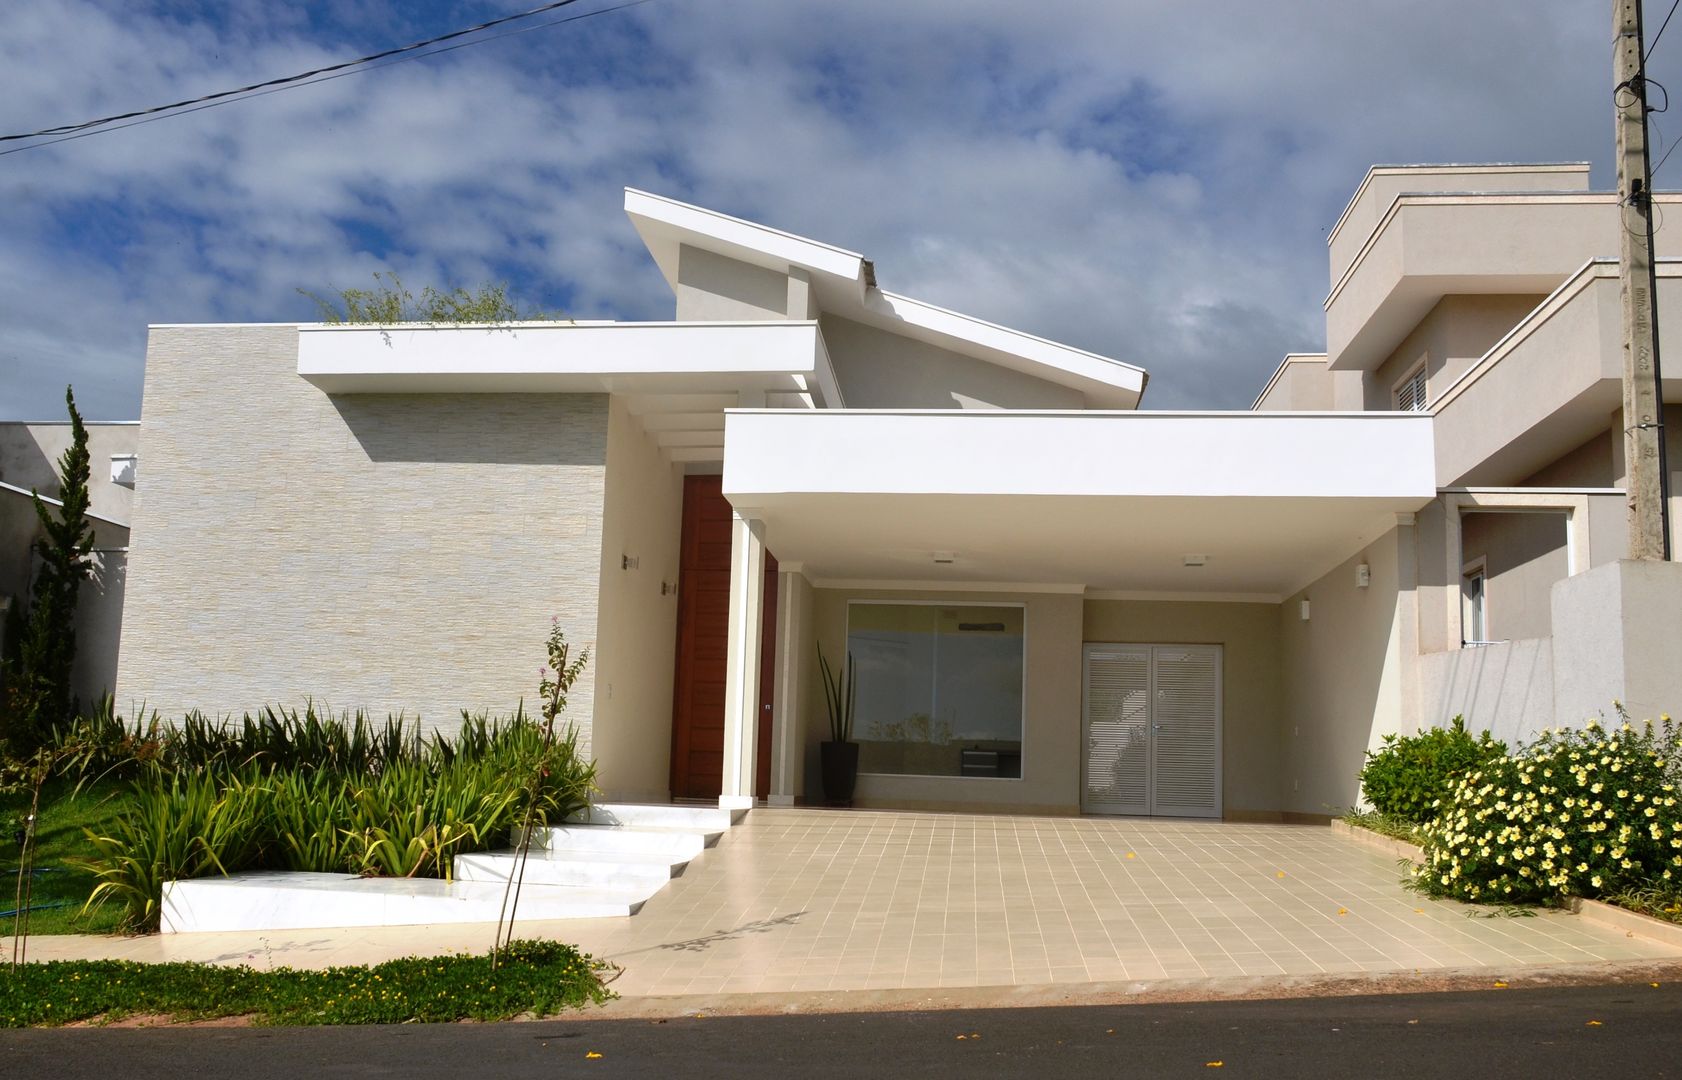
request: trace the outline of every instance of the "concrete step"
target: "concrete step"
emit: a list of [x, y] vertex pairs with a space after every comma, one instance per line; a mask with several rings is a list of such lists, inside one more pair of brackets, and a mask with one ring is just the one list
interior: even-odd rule
[[733, 811], [703, 805], [662, 804], [599, 803], [588, 807], [572, 822], [579, 824], [613, 825], [675, 829], [714, 833], [726, 830], [747, 811]]
[[[266, 872], [168, 882], [163, 887], [161, 920], [164, 933], [496, 922], [503, 905], [504, 884], [490, 881], [445, 881], [436, 879], [366, 878], [343, 874]], [[632, 916], [660, 886], [657, 882], [629, 888], [533, 886], [528, 878], [517, 907], [521, 922], [558, 919]]]
[[[687, 857], [655, 853], [539, 849], [534, 846], [528, 855], [523, 880], [527, 885], [632, 887], [645, 887], [652, 894], [682, 872], [688, 861]], [[508, 850], [465, 854], [454, 857], [453, 873], [458, 880], [506, 882], [517, 866], [517, 851]]]
[[[557, 851], [588, 851], [616, 853], [660, 854], [687, 860], [693, 858], [717, 841], [723, 830], [699, 831], [654, 827], [569, 824], [536, 829], [534, 833], [532, 850]], [[517, 829], [513, 846], [518, 846], [519, 835]]]

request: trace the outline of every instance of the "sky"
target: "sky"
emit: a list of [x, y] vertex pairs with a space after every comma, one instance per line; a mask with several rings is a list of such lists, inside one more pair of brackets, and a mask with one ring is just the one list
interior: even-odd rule
[[[670, 319], [674, 301], [622, 211], [623, 187], [636, 186], [857, 251], [874, 261], [881, 287], [1148, 368], [1147, 408], [1246, 408], [1284, 354], [1324, 346], [1325, 236], [1372, 163], [1590, 160], [1597, 189], [1612, 186], [1611, 4], [1566, 0], [1421, 0], [1380, 5], [1331, 0], [1153, 0], [653, 0], [638, 7], [535, 29], [427, 59], [0, 157], [0, 419], [61, 419], [66, 382], [89, 419], [138, 418], [148, 323], [314, 321], [316, 306], [297, 291], [370, 285], [375, 271], [396, 271], [411, 288], [505, 282], [521, 303], [578, 318]], [[40, 129], [282, 77], [533, 7], [537, 0], [467, 3], [356, 0], [287, 4], [241, 0], [10, 0], [0, 6], [0, 135]], [[1651, 75], [1682, 88], [1682, 17], [1653, 49]], [[615, 0], [582, 0], [523, 27], [609, 6]], [[1659, 137], [1682, 136], [1682, 110], [1655, 118]], [[1656, 184], [1682, 186], [1682, 153]], [[1670, 4], [1648, 9], [1649, 40]]]

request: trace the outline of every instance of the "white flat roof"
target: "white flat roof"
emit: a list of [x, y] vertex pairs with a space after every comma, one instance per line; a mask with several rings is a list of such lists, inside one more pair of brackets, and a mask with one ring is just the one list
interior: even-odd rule
[[774, 321], [768, 322], [632, 323], [525, 323], [502, 326], [405, 325], [397, 326], [300, 325], [298, 373], [327, 393], [498, 392], [697, 393], [754, 390], [810, 394], [826, 408], [843, 404], [816, 321]]
[[[1276, 597], [1289, 595], [1395, 527], [1398, 514], [1413, 514], [1435, 497], [1432, 419], [1426, 414], [895, 411], [783, 412], [732, 409], [726, 413], [723, 492], [738, 510], [764, 520], [768, 547], [781, 560], [801, 563], [810, 577], [834, 581], [946, 581], [955, 586], [1002, 582], [1123, 591], [1209, 592]], [[953, 563], [935, 563], [934, 552], [954, 552]], [[1190, 554], [1209, 556], [1204, 566], [1186, 566]]]

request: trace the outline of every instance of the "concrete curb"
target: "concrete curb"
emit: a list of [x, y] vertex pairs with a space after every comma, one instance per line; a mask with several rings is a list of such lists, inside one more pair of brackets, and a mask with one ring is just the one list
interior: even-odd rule
[[1648, 939], [1682, 949], [1682, 924], [1673, 923], [1596, 900], [1572, 897], [1568, 908], [1586, 920], [1613, 929], [1623, 931], [1627, 936]]
[[[1567, 902], [1567, 909], [1587, 921], [1615, 930], [1624, 932], [1626, 936], [1646, 939], [1682, 949], [1682, 924], [1672, 923], [1600, 901], [1574, 897]], [[1330, 825], [1333, 832], [1347, 837], [1362, 845], [1423, 864], [1423, 851], [1419, 846], [1394, 839], [1335, 818]]]
[[1417, 864], [1423, 865], [1424, 859], [1422, 848], [1417, 845], [1392, 838], [1362, 827], [1354, 825], [1340, 819], [1333, 819], [1329, 825], [1334, 833], [1347, 837], [1364, 846], [1390, 854], [1398, 858], [1406, 858]]
[[589, 1021], [642, 1020], [693, 1017], [856, 1013], [863, 1012], [929, 1012], [981, 1009], [1135, 1005], [1433, 993], [1473, 990], [1501, 991], [1552, 986], [1634, 984], [1682, 980], [1682, 960], [1673, 958], [1642, 961], [1601, 961], [1511, 969], [1497, 966], [1342, 973], [1327, 975], [1263, 976], [1044, 984], [961, 988], [732, 993], [618, 998], [596, 1008], [564, 1014], [554, 1019]]

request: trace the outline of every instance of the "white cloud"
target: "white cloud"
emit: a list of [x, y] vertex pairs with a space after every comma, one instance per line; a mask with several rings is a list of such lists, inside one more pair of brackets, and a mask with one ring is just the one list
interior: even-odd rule
[[[1147, 405], [1245, 406], [1282, 352], [1321, 342], [1326, 230], [1372, 161], [1609, 158], [1609, 14], [1564, 0], [1373, 5], [952, 0], [854, 0], [844, 5], [799, 5], [780, 0], [659, 0], [644, 8], [0, 160], [0, 416], [56, 415], [65, 377], [108, 418], [136, 415], [146, 322], [309, 318], [294, 288], [357, 284], [388, 266], [415, 284], [509, 277], [524, 297], [582, 315], [659, 317], [671, 301], [619, 208], [623, 185], [643, 186], [866, 252], [889, 288], [1148, 366], [1153, 377]], [[208, 22], [166, 7], [26, 0], [0, 10], [0, 127], [17, 130], [200, 93], [321, 64], [484, 17], [482, 6], [426, 14], [386, 3], [338, 3], [339, 32], [312, 13], [242, 2]], [[1681, 37], [1656, 56], [1662, 74]]]

